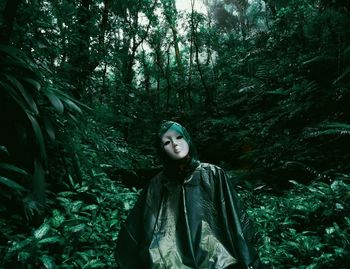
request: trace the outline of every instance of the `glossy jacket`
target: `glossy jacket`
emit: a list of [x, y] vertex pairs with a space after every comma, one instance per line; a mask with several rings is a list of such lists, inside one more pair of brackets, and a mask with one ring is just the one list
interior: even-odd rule
[[180, 183], [167, 177], [163, 172], [157, 175], [143, 192], [128, 218], [125, 225], [120, 231], [116, 251], [116, 259], [121, 269], [160, 268], [213, 268], [217, 269], [230, 268], [260, 268], [259, 259], [254, 247], [255, 237], [251, 223], [246, 213], [241, 206], [237, 194], [222, 169], [214, 165], [201, 163]]

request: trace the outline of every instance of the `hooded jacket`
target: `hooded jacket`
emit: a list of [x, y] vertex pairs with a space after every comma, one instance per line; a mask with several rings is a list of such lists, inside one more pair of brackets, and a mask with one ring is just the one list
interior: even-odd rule
[[[121, 269], [171, 268], [192, 269], [258, 268], [260, 263], [257, 253], [254, 247], [254, 234], [251, 222], [243, 208], [233, 187], [222, 169], [215, 165], [199, 162], [190, 137], [185, 129], [177, 123], [171, 122], [164, 122], [161, 127], [158, 136], [160, 150], [159, 154], [163, 161], [164, 170], [151, 180], [149, 184], [142, 192], [135, 206], [131, 211], [119, 234], [116, 251], [116, 259]], [[189, 156], [183, 160], [175, 162], [168, 159], [162, 151], [160, 141], [163, 134], [171, 128], [182, 134], [189, 145]]]

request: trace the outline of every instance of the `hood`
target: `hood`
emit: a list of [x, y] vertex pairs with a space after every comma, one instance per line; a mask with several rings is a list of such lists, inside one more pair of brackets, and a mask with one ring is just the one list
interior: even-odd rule
[[[182, 178], [193, 171], [198, 165], [199, 163], [197, 152], [190, 136], [186, 129], [178, 123], [173, 121], [163, 121], [161, 125], [157, 134], [156, 141], [156, 147], [158, 155], [164, 167], [164, 171], [167, 176], [170, 177]], [[184, 137], [185, 141], [189, 144], [189, 151], [188, 155], [184, 159], [178, 160], [172, 160], [166, 153], [163, 147], [162, 136], [169, 130], [173, 130], [177, 132]]]

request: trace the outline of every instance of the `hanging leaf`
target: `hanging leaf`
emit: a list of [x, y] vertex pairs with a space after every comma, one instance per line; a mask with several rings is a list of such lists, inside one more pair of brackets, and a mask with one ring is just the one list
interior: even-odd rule
[[56, 110], [60, 114], [64, 112], [64, 106], [60, 99], [54, 94], [50, 92], [47, 92], [45, 93], [47, 97], [52, 105]]
[[1, 81], [0, 80], [0, 85], [1, 85], [3, 90], [6, 90], [7, 94], [19, 105], [22, 111], [24, 111], [24, 113], [28, 113], [25, 111], [27, 110], [27, 106], [23, 100], [13, 89], [10, 85]]
[[47, 157], [46, 152], [44, 138], [39, 124], [36, 119], [36, 118], [29, 114], [27, 114], [28, 117], [31, 123], [36, 139], [37, 142], [39, 147], [40, 153], [41, 158], [46, 162], [47, 161]]
[[21, 82], [19, 81], [14, 77], [9, 75], [5, 75], [6, 77], [12, 84], [15, 88], [13, 89], [17, 89], [21, 94], [22, 95], [31, 111], [35, 113], [35, 115], [38, 115], [39, 113], [38, 108], [33, 98], [24, 88]]
[[51, 141], [55, 141], [56, 138], [55, 131], [54, 127], [50, 120], [51, 119], [49, 119], [45, 117], [43, 121], [44, 123], [44, 128], [49, 137], [50, 137]]
[[83, 108], [90, 110], [92, 110], [92, 108], [91, 108], [85, 104], [73, 98], [64, 92], [52, 87], [50, 87], [50, 89], [51, 93], [56, 95], [58, 97], [64, 102], [66, 101], [64, 100], [69, 100], [75, 104], [78, 105]]
[[66, 105], [74, 112], [78, 112], [76, 113], [82, 114], [82, 111], [79, 106], [78, 106], [72, 101], [69, 99], [66, 98], [62, 99], [64, 101], [65, 105]]
[[40, 91], [41, 87], [41, 85], [38, 81], [31, 78], [25, 77], [23, 78], [22, 79], [34, 87], [34, 89], [37, 89], [35, 90]]
[[0, 163], [0, 169], [4, 169], [5, 170], [14, 172], [25, 175], [26, 176], [30, 175], [24, 170], [14, 165], [6, 163]]
[[14, 181], [8, 178], [1, 176], [0, 177], [0, 183], [1, 183], [11, 188], [12, 189], [20, 191], [25, 191], [25, 188], [20, 185]]

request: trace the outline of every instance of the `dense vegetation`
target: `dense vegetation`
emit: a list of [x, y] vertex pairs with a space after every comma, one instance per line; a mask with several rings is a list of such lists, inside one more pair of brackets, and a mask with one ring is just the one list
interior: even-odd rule
[[[192, 132], [202, 160], [221, 165], [230, 175], [256, 224], [259, 235], [259, 250], [262, 261], [269, 268], [346, 268], [350, 261], [350, 106], [350, 13], [348, 1], [304, 0], [209, 0], [205, 1], [145, 0], [114, 1], [110, 0], [51, 0], [1, 0], [0, 5], [0, 242], [0, 268], [115, 268], [113, 251], [120, 225], [137, 198], [139, 190], [160, 168], [153, 147], [154, 132], [162, 119], [178, 120]], [[180, 8], [186, 1], [187, 9]]]

